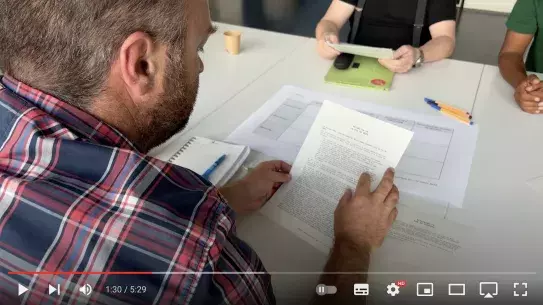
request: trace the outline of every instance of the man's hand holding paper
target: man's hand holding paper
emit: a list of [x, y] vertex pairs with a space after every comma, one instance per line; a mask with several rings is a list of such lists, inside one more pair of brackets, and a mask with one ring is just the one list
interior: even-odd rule
[[379, 63], [391, 71], [397, 73], [406, 73], [412, 69], [418, 57], [420, 56], [418, 52], [421, 52], [411, 46], [405, 45], [396, 50], [393, 55], [391, 59], [380, 58]]
[[[358, 185], [360, 186], [350, 198], [344, 198], [342, 202], [349, 201], [346, 205], [339, 209], [339, 220], [344, 220], [342, 211], [347, 207], [363, 209], [373, 213], [377, 207], [372, 204], [378, 201], [382, 204], [386, 202], [392, 207], [396, 197], [397, 189], [391, 186], [392, 177], [389, 168], [397, 166], [413, 136], [412, 132], [333, 103], [325, 101], [293, 165], [291, 172], [292, 180], [283, 186], [264, 208], [263, 212], [324, 252], [328, 252], [333, 243], [334, 229], [340, 229], [334, 225], [334, 211], [346, 189], [353, 189]], [[364, 178], [360, 179], [361, 173], [370, 173], [374, 181]], [[372, 239], [371, 247], [379, 246], [380, 242], [376, 242]], [[339, 221], [346, 225], [351, 221], [355, 223], [361, 220]], [[386, 210], [387, 215], [394, 213], [392, 208]], [[364, 197], [370, 198], [371, 204], [366, 204]], [[375, 213], [380, 216], [370, 221], [380, 221], [381, 214]], [[379, 226], [384, 233], [387, 226]], [[378, 187], [382, 177], [385, 177], [384, 182]], [[372, 190], [376, 190], [372, 195], [368, 195]], [[339, 230], [344, 233], [349, 230]]]
[[339, 55], [340, 55], [340, 51], [331, 46], [334, 44], [338, 44], [339, 42], [339, 38], [337, 34], [338, 33], [333, 33], [329, 32], [331, 33], [325, 33], [323, 39], [319, 39], [317, 49], [319, 54], [324, 58], [329, 59], [333, 59]]
[[367, 173], [362, 174], [354, 192], [349, 189], [345, 192], [338, 205], [335, 212], [334, 223], [335, 240], [347, 240], [358, 246], [366, 246], [370, 248], [376, 248], [381, 246], [391, 226], [398, 214], [396, 206], [399, 200], [399, 193], [398, 189], [394, 184], [394, 171], [391, 167], [386, 172], [376, 190], [371, 193], [371, 176]]
[[221, 194], [226, 198], [229, 204], [235, 212], [242, 215], [257, 211], [268, 201], [282, 184], [288, 182], [291, 178], [290, 173], [291, 167], [288, 163], [281, 161], [268, 161], [260, 164], [241, 180], [232, 183], [220, 189]]

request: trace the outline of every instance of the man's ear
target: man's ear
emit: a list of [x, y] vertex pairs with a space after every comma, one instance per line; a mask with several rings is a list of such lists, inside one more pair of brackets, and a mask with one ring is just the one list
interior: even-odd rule
[[119, 63], [123, 80], [128, 91], [134, 101], [138, 101], [155, 89], [158, 66], [157, 55], [156, 57], [157, 48], [151, 36], [143, 32], [135, 32], [128, 37], [123, 43], [120, 49]]

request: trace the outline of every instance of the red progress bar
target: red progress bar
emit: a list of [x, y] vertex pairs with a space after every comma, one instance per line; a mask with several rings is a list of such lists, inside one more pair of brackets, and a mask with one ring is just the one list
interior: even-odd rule
[[151, 272], [71, 272], [51, 271], [19, 271], [15, 272], [8, 272], [9, 275], [151, 275], [155, 273]]

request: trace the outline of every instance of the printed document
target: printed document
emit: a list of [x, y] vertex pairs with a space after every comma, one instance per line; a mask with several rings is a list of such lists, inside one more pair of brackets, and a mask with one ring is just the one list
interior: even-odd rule
[[478, 133], [478, 126], [467, 126], [439, 115], [430, 115], [417, 113], [351, 99], [347, 99], [290, 86], [285, 86], [231, 134], [226, 141], [249, 146], [253, 150], [292, 163], [295, 159], [325, 99], [413, 132], [414, 136], [396, 169], [396, 184], [402, 193], [406, 192], [421, 197], [434, 204], [445, 206], [449, 204], [461, 208], [466, 190]]
[[331, 102], [325, 101], [293, 165], [291, 172], [292, 180], [281, 188], [265, 206], [263, 213], [280, 222], [287, 220], [287, 225], [301, 221], [307, 225], [307, 234], [319, 240], [333, 237], [333, 216], [336, 205], [346, 189], [354, 190], [361, 174], [368, 171], [372, 176], [372, 190], [376, 188], [387, 168], [396, 167], [413, 136], [413, 132], [404, 129], [357, 112]]
[[380, 59], [393, 59], [394, 52], [392, 49], [371, 47], [358, 45], [343, 43], [338, 44], [328, 43], [331, 47], [343, 53], [353, 54], [356, 55], [375, 58]]
[[[388, 251], [401, 253], [408, 252], [419, 257], [433, 257], [440, 254], [454, 254], [462, 250], [466, 245], [470, 245], [469, 235], [473, 233], [474, 228], [415, 210], [406, 206], [398, 205], [399, 213], [397, 218], [390, 230], [385, 241]], [[298, 237], [322, 252], [328, 254], [333, 245], [333, 222], [334, 212], [339, 200], [331, 201], [312, 201], [315, 197], [308, 197], [298, 202], [303, 206], [293, 212], [289, 205], [281, 202], [279, 197], [275, 197], [263, 207], [261, 213], [289, 230]], [[398, 256], [400, 262], [402, 256]]]

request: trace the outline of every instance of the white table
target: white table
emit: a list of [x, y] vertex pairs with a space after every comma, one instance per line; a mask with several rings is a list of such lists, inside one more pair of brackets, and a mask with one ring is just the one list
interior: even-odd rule
[[[447, 60], [427, 65], [406, 75], [396, 75], [391, 92], [386, 92], [324, 84], [324, 76], [331, 65], [330, 61], [320, 59], [315, 50], [316, 44], [315, 39], [310, 39], [283, 60], [261, 76], [190, 130], [176, 139], [180, 143], [184, 143], [192, 136], [198, 135], [218, 139], [224, 139], [282, 86], [287, 84], [346, 97], [429, 113], [435, 113], [423, 101], [424, 97], [431, 97], [452, 103], [469, 110], [473, 109], [484, 65], [451, 60]], [[257, 214], [246, 219], [238, 225], [240, 236], [252, 245], [262, 259], [268, 271], [291, 271], [320, 272], [327, 257], [299, 239], [288, 231], [265, 217]], [[425, 271], [495, 271], [487, 268], [479, 269], [469, 265], [470, 257], [444, 257], [426, 261], [422, 267], [414, 261], [412, 265], [390, 264], [388, 260], [402, 251], [392, 243], [388, 243], [374, 257], [372, 271], [400, 271], [404, 272]], [[307, 291], [309, 296], [314, 289], [318, 274], [306, 275], [302, 281], [300, 276], [274, 275], [273, 280], [276, 294], [281, 303], [298, 303], [304, 301], [286, 297], [299, 295], [301, 291]], [[464, 220], [461, 212], [454, 214], [457, 221], [472, 225], [479, 220], [474, 214]], [[432, 213], [446, 215], [443, 207], [429, 207], [433, 209]], [[164, 148], [162, 153], [166, 155], [173, 153], [175, 146]], [[406, 279], [404, 275], [394, 279]], [[484, 240], [484, 235], [476, 236]]]
[[[300, 38], [301, 46], [223, 104], [221, 108], [208, 116], [206, 120], [197, 126], [190, 125], [185, 131], [192, 128], [201, 129], [195, 133], [201, 136], [207, 135], [216, 139], [224, 139], [240, 124], [262, 105], [269, 98], [284, 85], [292, 85], [341, 96], [429, 113], [437, 115], [424, 101], [425, 97], [446, 101], [468, 110], [472, 109], [484, 65], [452, 60], [447, 60], [429, 64], [422, 69], [415, 70], [406, 75], [396, 75], [393, 82], [392, 88], [390, 92], [340, 86], [324, 83], [324, 77], [332, 64], [331, 61], [320, 58], [316, 52], [316, 39]], [[209, 109], [207, 105], [201, 105], [211, 102], [201, 99], [208, 94], [217, 95], [213, 93], [206, 93], [207, 90], [215, 90], [215, 85], [209, 85], [208, 89], [202, 84], [196, 109]], [[160, 154], [168, 155], [173, 153], [174, 146], [160, 148]], [[188, 136], [177, 136], [173, 141], [181, 141]], [[210, 44], [208, 49], [219, 46]], [[202, 117], [195, 111], [194, 116]], [[220, 83], [220, 79], [215, 79], [215, 83]], [[204, 62], [206, 66], [211, 64]]]
[[[439, 115], [424, 102], [424, 98], [428, 97], [449, 102], [467, 110], [472, 110], [483, 69], [483, 65], [460, 61], [446, 60], [426, 65], [423, 69], [414, 70], [408, 74], [395, 76], [391, 91], [383, 91], [348, 87], [324, 83], [324, 77], [332, 64], [331, 61], [320, 58], [316, 51], [316, 39], [308, 39], [304, 44], [238, 94], [200, 124], [194, 128], [196, 132], [190, 132], [173, 140], [183, 143], [192, 135], [206, 136], [216, 139], [224, 139], [238, 126], [255, 111], [261, 107], [266, 101], [284, 85], [292, 85], [345, 97], [408, 109], [433, 115]], [[160, 156], [171, 156], [175, 151], [176, 145], [168, 145], [160, 149]], [[446, 211], [445, 207], [431, 205], [426, 208], [432, 209], [432, 213], [439, 215], [445, 215]]]
[[[210, 37], [201, 56], [204, 63], [205, 70], [200, 77], [200, 89], [196, 105], [189, 123], [189, 128], [196, 124], [258, 78], [308, 40], [308, 38], [283, 34], [243, 27], [219, 23], [214, 23], [218, 28], [218, 32]], [[225, 51], [223, 32], [230, 30], [242, 31], [241, 46], [241, 54], [234, 56]]]
[[[538, 135], [543, 129], [543, 116], [523, 113], [513, 99], [513, 89], [502, 78], [496, 66], [485, 66], [473, 113], [479, 125], [480, 132], [463, 209], [449, 210], [448, 219], [478, 224], [475, 239], [478, 243], [476, 254], [463, 266], [477, 270], [489, 270], [513, 272], [526, 271], [538, 272], [538, 281], [531, 283], [531, 287], [543, 287], [543, 220], [543, 195], [532, 190], [526, 182], [533, 178], [543, 176], [543, 137]], [[543, 298], [542, 291], [533, 289], [529, 292], [538, 293]]]
[[450, 60], [427, 64], [423, 69], [416, 69], [405, 75], [396, 75], [390, 92], [375, 90], [367, 90], [324, 83], [324, 77], [331, 65], [331, 61], [320, 58], [316, 51], [316, 39], [307, 39], [304, 44], [252, 84], [237, 96], [235, 100], [242, 100], [251, 96], [251, 110], [257, 109], [261, 105], [260, 101], [255, 103], [255, 97], [267, 99], [282, 86], [288, 84], [362, 100], [386, 104], [394, 106], [429, 112], [433, 111], [423, 101], [424, 97], [429, 97], [446, 101], [471, 111], [484, 65], [472, 63]]
[[[412, 284], [425, 280], [436, 283], [436, 289], [446, 294], [447, 283], [467, 283], [468, 296], [463, 300], [482, 302], [482, 297], [478, 295], [478, 283], [482, 281], [499, 281], [501, 295], [512, 296], [512, 282], [528, 281], [529, 285], [530, 301], [543, 299], [543, 293], [539, 287], [543, 287], [543, 220], [543, 196], [530, 189], [525, 181], [543, 175], [543, 141], [539, 136], [539, 131], [543, 131], [543, 116], [523, 113], [512, 99], [513, 89], [501, 78], [497, 67], [485, 66], [481, 79], [449, 80], [455, 88], [473, 88], [467, 82], [481, 83], [476, 96], [464, 98], [475, 102], [474, 117], [480, 127], [480, 132], [463, 209], [448, 209], [446, 219], [475, 227], [467, 251], [455, 256], [425, 257], [410, 257], [411, 265], [398, 264], [393, 261], [395, 255], [411, 256], [395, 243], [386, 242], [382, 249], [373, 256], [372, 271], [387, 272], [449, 272], [448, 275], [417, 274], [391, 275], [389, 279], [406, 279]], [[240, 236], [249, 242], [257, 251], [270, 271], [318, 271], [327, 258], [294, 236], [290, 232], [260, 215], [254, 215], [240, 224]], [[294, 304], [303, 300], [288, 299], [288, 295], [296, 295], [304, 289], [309, 290], [313, 288], [317, 275], [301, 277], [279, 275], [274, 277], [274, 286], [281, 301]], [[212, 136], [223, 137], [230, 130], [215, 131], [204, 123], [197, 130]], [[443, 66], [436, 65], [425, 69], [435, 71], [420, 71], [431, 75], [442, 74], [441, 82], [450, 82], [443, 79], [452, 74], [436, 70]], [[378, 276], [378, 289], [382, 297], [386, 276]], [[447, 60], [445, 69], [456, 70], [461, 63]], [[307, 87], [325, 91], [338, 89], [316, 84]], [[259, 80], [269, 83], [274, 76], [267, 74]], [[377, 304], [389, 303], [390, 299], [376, 297]], [[404, 78], [397, 78], [397, 90], [403, 87]], [[415, 295], [414, 284], [406, 291], [411, 295]], [[254, 93], [251, 87], [238, 96]], [[398, 105], [398, 101], [387, 100], [383, 103]], [[415, 100], [405, 106], [419, 107]], [[298, 84], [308, 84], [307, 80], [298, 80]], [[371, 91], [357, 94], [376, 94]], [[425, 300], [414, 299], [419, 304]], [[523, 299], [518, 299], [518, 304], [522, 304]], [[279, 70], [280, 65], [270, 72]], [[247, 104], [241, 108], [254, 106]], [[466, 94], [459, 90], [458, 95]], [[223, 110], [227, 112], [228, 103]], [[439, 82], [431, 86], [440, 86]]]

